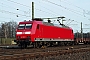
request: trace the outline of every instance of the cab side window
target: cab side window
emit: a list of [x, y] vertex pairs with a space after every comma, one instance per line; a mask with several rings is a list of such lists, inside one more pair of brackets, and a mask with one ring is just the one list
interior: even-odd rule
[[26, 29], [28, 29], [32, 28], [32, 24], [26, 24]]
[[40, 27], [39, 23], [37, 26], [37, 29], [41, 28]]
[[72, 32], [73, 34], [73, 29]]

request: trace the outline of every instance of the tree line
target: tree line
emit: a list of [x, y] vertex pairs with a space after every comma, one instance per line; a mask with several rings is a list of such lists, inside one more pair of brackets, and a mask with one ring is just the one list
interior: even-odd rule
[[18, 25], [17, 26], [17, 22], [13, 21], [9, 21], [11, 22], [1, 22], [0, 25], [0, 37], [8, 39], [6, 38], [15, 38], [16, 29]]

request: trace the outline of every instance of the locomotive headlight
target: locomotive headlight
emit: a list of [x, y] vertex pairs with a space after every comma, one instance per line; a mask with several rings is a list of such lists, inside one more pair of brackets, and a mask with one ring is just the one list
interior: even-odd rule
[[22, 34], [22, 32], [17, 32], [17, 34]]
[[31, 32], [25, 32], [25, 34], [31, 34]]

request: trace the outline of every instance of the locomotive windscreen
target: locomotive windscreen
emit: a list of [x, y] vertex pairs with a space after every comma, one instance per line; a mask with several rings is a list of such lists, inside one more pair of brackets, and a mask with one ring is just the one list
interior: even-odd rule
[[32, 28], [32, 24], [19, 24], [18, 29], [28, 29]]

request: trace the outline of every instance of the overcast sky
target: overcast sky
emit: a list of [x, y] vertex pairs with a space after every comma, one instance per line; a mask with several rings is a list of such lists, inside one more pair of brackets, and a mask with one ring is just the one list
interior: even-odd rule
[[[62, 16], [67, 17], [63, 19], [67, 20], [63, 22], [64, 24], [69, 26], [74, 29], [74, 32], [79, 31], [79, 33], [81, 28], [80, 27], [81, 21], [83, 24], [83, 31], [86, 32], [90, 32], [90, 28], [89, 30], [90, 26], [90, 0], [0, 0], [0, 22], [4, 22], [7, 21], [5, 22], [11, 21], [13, 20], [17, 22], [26, 20], [30, 20], [32, 16], [31, 14], [32, 10], [31, 8], [32, 6], [31, 7], [32, 4], [30, 3], [34, 2], [34, 5], [35, 17], [42, 18], [44, 18], [51, 17], [49, 18]], [[53, 22], [56, 23], [58, 22]], [[17, 16], [18, 14], [18, 18]], [[18, 9], [20, 10], [17, 10]]]

